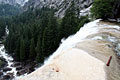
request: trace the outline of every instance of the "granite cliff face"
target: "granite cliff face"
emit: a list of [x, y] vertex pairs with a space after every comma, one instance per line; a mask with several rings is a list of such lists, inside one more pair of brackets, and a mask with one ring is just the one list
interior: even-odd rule
[[[89, 7], [90, 7], [93, 2], [93, 0], [30, 0], [25, 4], [24, 9], [24, 10], [28, 10], [30, 8], [38, 8], [47, 7], [56, 9], [56, 16], [59, 17], [63, 17], [66, 10], [68, 9], [72, 2], [74, 2], [76, 7], [80, 10], [80, 11]], [[88, 13], [88, 11], [85, 11], [85, 13]]]
[[1, 5], [2, 3], [5, 4], [15, 5], [20, 4], [18, 5], [24, 6], [24, 4], [29, 0], [0, 0]]

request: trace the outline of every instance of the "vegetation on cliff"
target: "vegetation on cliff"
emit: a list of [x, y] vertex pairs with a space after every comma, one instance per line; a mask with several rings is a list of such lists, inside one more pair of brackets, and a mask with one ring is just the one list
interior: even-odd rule
[[[62, 38], [65, 38], [77, 32], [80, 27], [83, 26], [84, 23], [89, 22], [89, 20], [87, 17], [81, 18], [79, 19], [75, 12], [76, 12], [76, 9], [74, 8], [74, 4], [67, 10], [66, 14], [63, 19], [59, 20], [54, 16], [54, 10], [52, 9], [45, 8], [33, 10], [31, 9], [26, 12], [25, 12], [20, 15], [16, 16], [9, 20], [7, 24], [9, 27], [9, 34], [6, 39], [5, 43], [5, 47], [8, 52], [13, 55], [16, 61], [20, 61], [23, 62], [27, 60], [34, 61], [39, 63], [43, 63], [44, 59], [45, 59], [55, 51], [59, 45], [60, 42]], [[80, 23], [82, 24], [79, 24]]]
[[[100, 18], [105, 20], [106, 19], [111, 18], [115, 18], [116, 14], [117, 15], [116, 11], [113, 11], [117, 8], [119, 9], [120, 7], [120, 6], [119, 5], [118, 3], [120, 3], [120, 1], [118, 0], [94, 0], [94, 2], [91, 9], [91, 16], [94, 18], [98, 18], [96, 19]], [[118, 6], [119, 6], [119, 7], [116, 7]], [[118, 12], [118, 11], [117, 10], [117, 12]]]
[[8, 17], [19, 14], [20, 10], [19, 6], [15, 6], [7, 4], [0, 4], [0, 17], [4, 17], [2, 16], [7, 17]]

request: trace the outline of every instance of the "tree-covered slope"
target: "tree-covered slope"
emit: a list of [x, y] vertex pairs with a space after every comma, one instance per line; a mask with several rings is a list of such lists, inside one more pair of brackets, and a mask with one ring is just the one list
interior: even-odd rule
[[0, 17], [4, 17], [2, 16], [7, 17], [19, 14], [20, 10], [21, 9], [17, 6], [13, 6], [8, 4], [0, 4]]
[[74, 6], [74, 2], [69, 9], [68, 9], [64, 18], [63, 19], [59, 19], [54, 16], [54, 11], [53, 9], [45, 8], [33, 10], [31, 9], [26, 12], [25, 12], [18, 16], [16, 16], [9, 20], [7, 25], [9, 26], [9, 34], [7, 38], [6, 39], [5, 43], [5, 47], [8, 52], [14, 56], [15, 60], [23, 62], [28, 60], [38, 62], [43, 63], [44, 60], [56, 50], [60, 43], [62, 38], [65, 38], [77, 32], [83, 24], [89, 22], [89, 20], [86, 16], [84, 19], [82, 18], [79, 19], [75, 12], [76, 12], [76, 8]]

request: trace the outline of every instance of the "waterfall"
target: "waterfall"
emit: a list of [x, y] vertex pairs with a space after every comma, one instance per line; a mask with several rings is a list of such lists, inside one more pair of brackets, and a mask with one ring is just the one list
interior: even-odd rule
[[[117, 30], [120, 30], [120, 27], [117, 25], [113, 25], [103, 24], [99, 24], [99, 26], [103, 26], [103, 27], [99, 27], [98, 26], [98, 22], [99, 22], [102, 20], [100, 19], [93, 21], [84, 25], [76, 34], [72, 35], [66, 39], [62, 39], [61, 42], [61, 43], [58, 49], [46, 60], [45, 61], [43, 66], [47, 65], [47, 63], [48, 65], [50, 61], [51, 62], [54, 58], [54, 57], [58, 55], [63, 51], [67, 50], [67, 49], [75, 47], [76, 44], [85, 40], [86, 38], [87, 40], [87, 36], [98, 33], [100, 29], [102, 29], [104, 27], [105, 28], [113, 28]], [[91, 40], [95, 40], [99, 39], [103, 40], [108, 41], [115, 44], [116, 46], [115, 50], [119, 56], [120, 54], [119, 50], [120, 52], [120, 43], [119, 45], [120, 41], [118, 41], [118, 39], [112, 36], [109, 36], [109, 34], [106, 40], [101, 37], [102, 36], [97, 36], [91, 39]], [[119, 31], [118, 33], [120, 33]], [[116, 41], [117, 39], [117, 43]]]
[[98, 28], [95, 26], [97, 26], [97, 22], [98, 22], [102, 19], [97, 19], [99, 20], [96, 20], [87, 24], [84, 25], [76, 34], [71, 36], [66, 39], [62, 39], [61, 42], [62, 42], [59, 47], [53, 54], [53, 56], [52, 54], [48, 60], [45, 60], [45, 65], [49, 63], [50, 61], [54, 59], [54, 57], [60, 54], [61, 52], [70, 48], [72, 48], [78, 43], [82, 41], [89, 35], [94, 34], [98, 32]]

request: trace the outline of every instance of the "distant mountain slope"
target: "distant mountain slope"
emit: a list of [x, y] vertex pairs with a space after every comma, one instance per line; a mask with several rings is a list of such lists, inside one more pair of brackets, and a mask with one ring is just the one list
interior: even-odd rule
[[5, 4], [16, 5], [20, 4], [18, 5], [24, 6], [24, 4], [29, 0], [0, 0], [1, 5], [2, 3]]
[[24, 10], [28, 10], [30, 8], [38, 8], [47, 7], [56, 9], [56, 16], [61, 17], [63, 17], [64, 14], [67, 9], [68, 9], [72, 2], [74, 2], [76, 7], [81, 11], [82, 10], [89, 7], [93, 2], [93, 0], [30, 0], [25, 4], [24, 9]]
[[0, 17], [4, 17], [2, 16], [7, 17], [19, 14], [20, 10], [20, 8], [19, 7], [7, 4], [0, 4]]
[[[56, 16], [59, 17], [63, 17], [65, 13], [65, 12], [70, 6], [72, 2], [74, 2], [76, 7], [79, 9], [80, 14], [84, 16], [84, 15], [89, 14], [89, 9], [89, 8], [94, 1], [95, 0], [29, 0], [24, 6], [23, 8], [25, 11], [29, 9], [30, 8], [36, 8], [34, 9], [38, 8], [38, 9], [43, 7], [47, 7], [56, 9]], [[119, 0], [115, 0], [112, 4], [111, 2], [111, 6], [113, 6], [114, 10], [113, 8], [114, 15], [110, 17], [112, 18], [116, 18], [120, 17], [119, 15], [120, 13], [120, 1]], [[88, 9], [86, 9], [87, 7]]]

